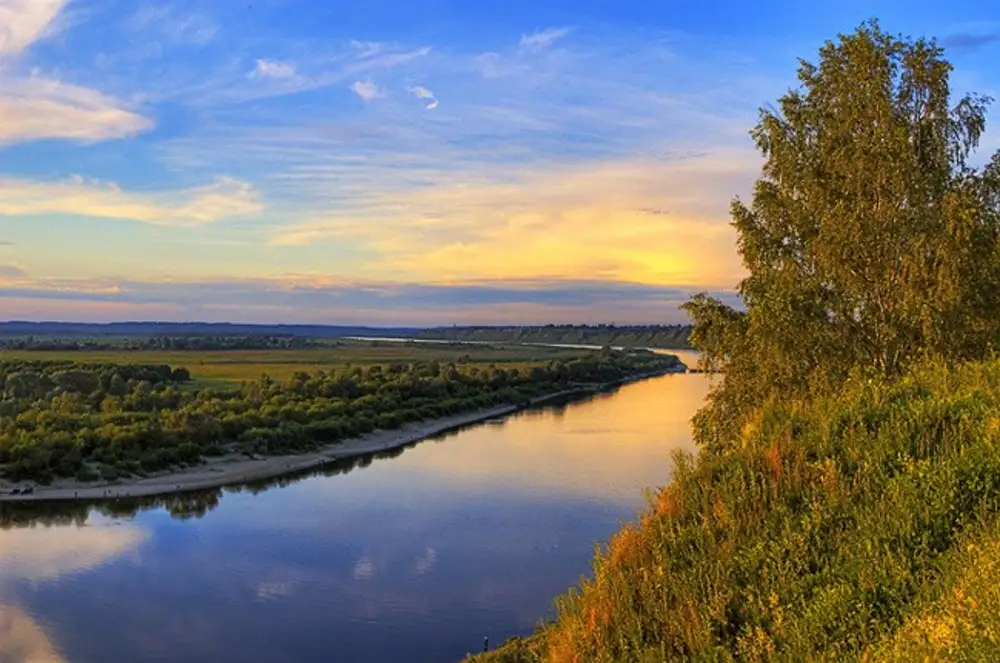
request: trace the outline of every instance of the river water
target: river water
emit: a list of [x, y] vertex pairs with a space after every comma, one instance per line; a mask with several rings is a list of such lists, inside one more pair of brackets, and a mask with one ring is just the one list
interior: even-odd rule
[[669, 480], [673, 450], [693, 451], [687, 422], [708, 391], [708, 378], [701, 374], [676, 374], [632, 384], [589, 399], [518, 413], [499, 425], [481, 424], [383, 457], [342, 464], [325, 472], [240, 490], [214, 491], [140, 504], [19, 508], [0, 507], [0, 661], [41, 663], [176, 662], [192, 663], [449, 662], [507, 637], [528, 632], [541, 619], [552, 615], [552, 599], [588, 572], [595, 542], [605, 540], [644, 504], [644, 490]]

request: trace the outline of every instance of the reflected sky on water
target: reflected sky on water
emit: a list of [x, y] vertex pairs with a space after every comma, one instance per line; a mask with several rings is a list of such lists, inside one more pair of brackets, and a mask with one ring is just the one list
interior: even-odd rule
[[501, 425], [478, 425], [383, 457], [342, 463], [319, 475], [306, 475], [237, 490], [216, 491], [115, 505], [0, 508], [0, 661], [103, 663], [109, 661], [260, 662], [360, 661], [453, 661], [482, 648], [484, 635], [493, 643], [524, 632], [552, 612], [552, 598], [587, 573], [594, 548], [642, 507], [645, 489], [667, 481], [674, 449], [693, 451], [687, 421], [703, 399], [709, 384], [705, 375], [672, 375], [634, 384], [589, 399], [512, 415]]

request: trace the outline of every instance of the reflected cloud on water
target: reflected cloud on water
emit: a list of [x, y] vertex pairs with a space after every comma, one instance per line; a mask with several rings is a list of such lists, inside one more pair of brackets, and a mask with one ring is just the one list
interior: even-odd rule
[[404, 449], [332, 464], [324, 469], [238, 487], [92, 504], [0, 504], [0, 601], [35, 619], [26, 633], [49, 635], [44, 641], [73, 661], [174, 660], [196, 663], [228, 661], [326, 661], [334, 650], [347, 661], [455, 661], [489, 635], [492, 643], [527, 630], [551, 610], [551, 599], [586, 572], [594, 548], [641, 504], [641, 487], [664, 481], [672, 449], [690, 447], [686, 423], [702, 394], [700, 376], [671, 376], [624, 387], [618, 394], [516, 414], [501, 424], [474, 427]]
[[61, 655], [40, 626], [17, 606], [0, 603], [0, 661], [12, 663], [67, 663], [67, 659]]

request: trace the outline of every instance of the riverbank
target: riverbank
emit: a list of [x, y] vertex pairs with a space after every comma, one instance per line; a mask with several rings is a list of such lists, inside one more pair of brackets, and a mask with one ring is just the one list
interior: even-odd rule
[[[8, 493], [12, 486], [8, 485], [0, 495], [0, 502], [89, 501], [130, 497], [145, 497], [216, 488], [273, 478], [317, 468], [339, 460], [397, 449], [458, 428], [508, 415], [523, 408], [513, 405], [501, 406], [412, 424], [393, 430], [381, 430], [323, 447], [309, 453], [249, 458], [241, 454], [231, 454], [215, 458], [208, 458], [198, 466], [116, 482], [83, 483], [73, 479], [60, 479], [49, 485], [40, 485], [23, 482], [34, 487], [33, 493], [12, 495]], [[629, 382], [680, 372], [676, 370], [652, 372], [605, 384], [580, 386], [534, 398], [527, 407], [533, 407], [571, 396], [593, 393]]]
[[84, 484], [70, 479], [54, 481], [50, 486], [34, 486], [34, 492], [27, 495], [0, 495], [0, 501], [24, 501], [97, 500], [121, 497], [140, 497], [214, 488], [272, 478], [318, 467], [336, 461], [362, 455], [377, 453], [408, 445], [453, 429], [509, 414], [520, 409], [515, 406], [509, 405], [412, 424], [395, 430], [380, 430], [303, 454], [259, 457], [251, 459], [237, 453], [209, 459], [197, 466], [177, 471], [110, 483]]

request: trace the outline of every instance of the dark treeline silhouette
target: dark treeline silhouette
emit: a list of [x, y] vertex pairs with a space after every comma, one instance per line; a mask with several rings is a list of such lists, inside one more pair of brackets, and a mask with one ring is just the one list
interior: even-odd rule
[[337, 338], [353, 336], [412, 337], [422, 328], [415, 327], [387, 327], [320, 325], [211, 323], [193, 322], [138, 322], [89, 323], [9, 321], [0, 323], [0, 337], [46, 336], [51, 338], [84, 337], [220, 336], [292, 336], [318, 338]]
[[467, 342], [493, 342], [582, 345], [647, 348], [682, 349], [690, 348], [689, 338], [691, 325], [546, 325], [542, 326], [505, 326], [440, 327], [422, 330], [417, 334], [417, 338], [429, 340], [449, 340]]
[[177, 351], [250, 350], [277, 350], [314, 348], [320, 345], [315, 338], [292, 335], [244, 335], [203, 336], [199, 335], [135, 337], [120, 338], [116, 337], [42, 336], [0, 336], [0, 349], [17, 350], [58, 351], [118, 350], [127, 351], [154, 351], [158, 350]]

